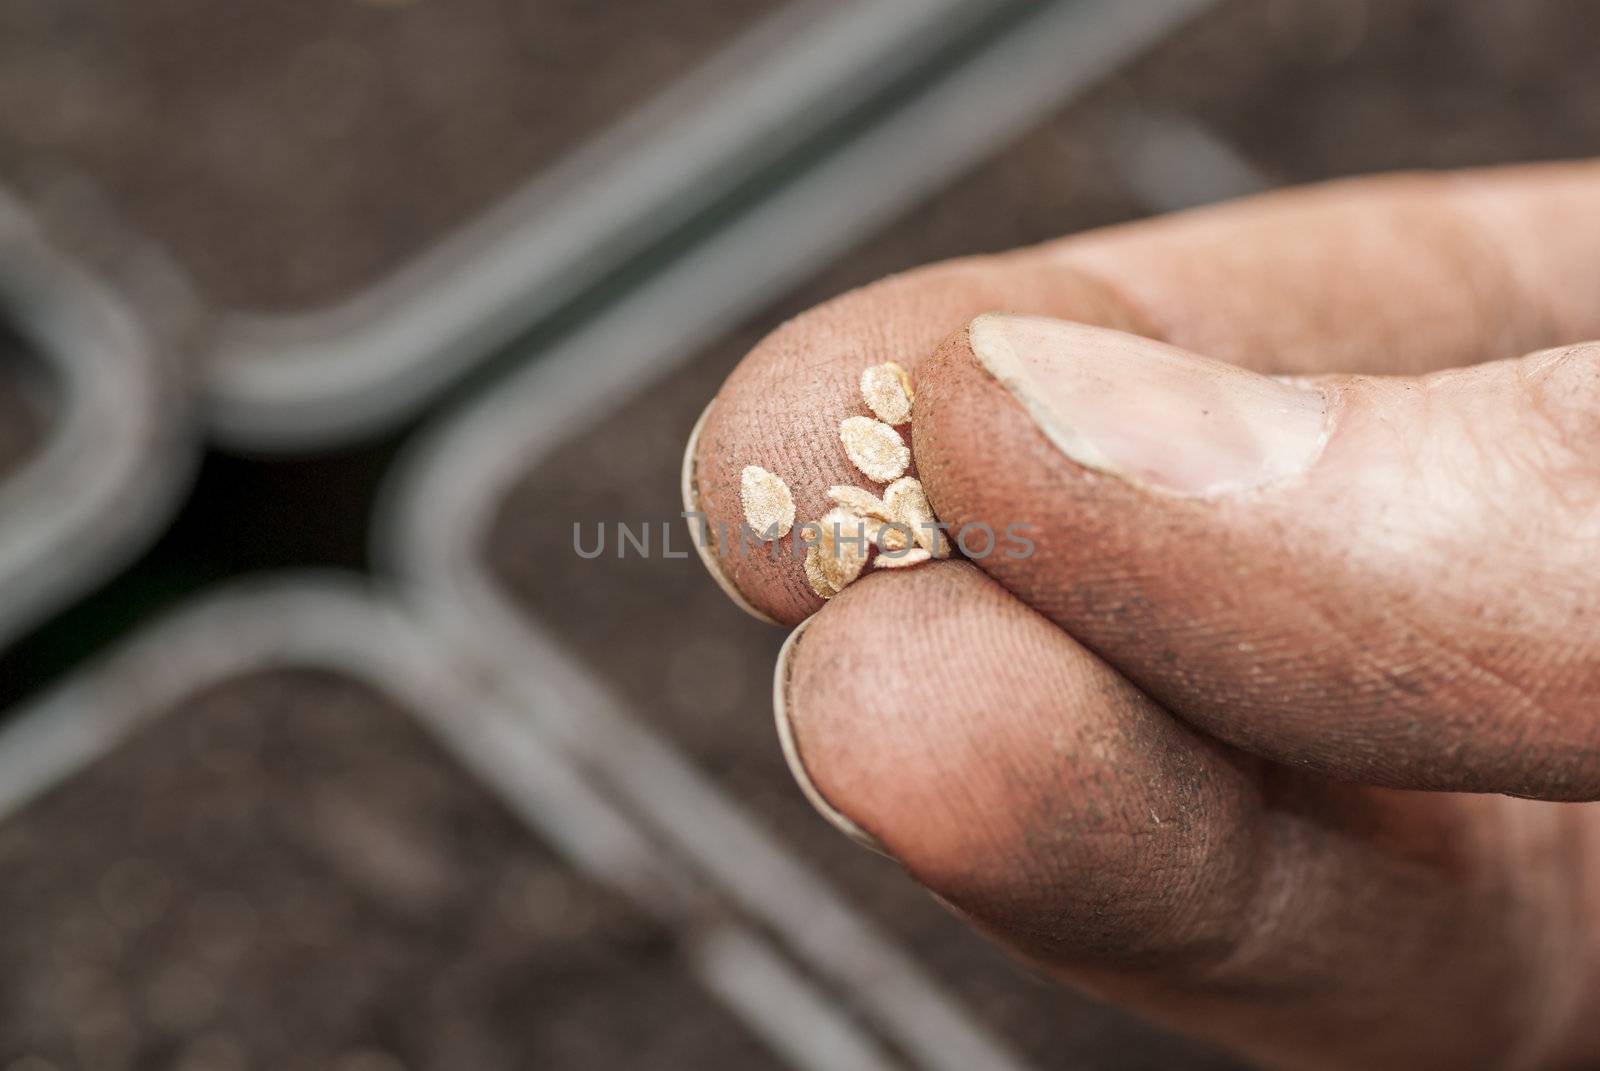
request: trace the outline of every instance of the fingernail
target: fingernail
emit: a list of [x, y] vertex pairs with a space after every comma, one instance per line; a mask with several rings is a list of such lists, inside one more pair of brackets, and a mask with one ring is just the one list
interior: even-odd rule
[[791, 718], [791, 708], [788, 698], [792, 661], [802, 635], [814, 618], [809, 618], [794, 629], [780, 649], [775, 672], [773, 702], [776, 725], [783, 753], [791, 773], [806, 798], [817, 812], [837, 830], [862, 847], [888, 857], [888, 853], [880, 841], [835, 808], [817, 789], [806, 768], [798, 747]]
[[736, 606], [759, 621], [775, 625], [780, 623], [752, 605], [722, 571], [716, 541], [707, 529], [708, 522], [700, 510], [698, 488], [696, 481], [696, 459], [698, 444], [704, 425], [715, 403], [714, 398], [698, 418], [690, 434], [683, 458], [681, 472], [681, 492], [686, 522], [690, 530], [690, 537], [704, 566], [717, 584]]
[[1123, 332], [1038, 317], [990, 314], [975, 318], [969, 327], [972, 350], [989, 372], [1018, 399], [1049, 439], [1076, 463], [1150, 488], [1187, 496], [1227, 495], [1277, 483], [1305, 473], [1320, 455], [1327, 438], [1327, 403], [1320, 391], [1285, 382]]

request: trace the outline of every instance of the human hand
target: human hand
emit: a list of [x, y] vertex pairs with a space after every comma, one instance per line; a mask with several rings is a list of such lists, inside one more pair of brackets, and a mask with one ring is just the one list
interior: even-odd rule
[[1394, 176], [1298, 190], [907, 273], [840, 297], [778, 328], [730, 376], [691, 444], [692, 502], [713, 524], [739, 525], [739, 471], [754, 463], [786, 477], [803, 520], [822, 516], [830, 484], [867, 483], [838, 448], [838, 422], [861, 411], [855, 380], [863, 367], [893, 358], [914, 375], [913, 459], [936, 512], [949, 525], [1026, 523], [1035, 552], [865, 575], [824, 606], [790, 556], [719, 557], [713, 567], [739, 602], [797, 629], [778, 667], [778, 713], [802, 787], [839, 827], [875, 845], [994, 939], [1058, 977], [1268, 1063], [1290, 1066], [1563, 1066], [1600, 1060], [1600, 812], [1567, 802], [1600, 799], [1600, 343], [1600, 251], [1600, 165], [1568, 164], [1442, 176]]

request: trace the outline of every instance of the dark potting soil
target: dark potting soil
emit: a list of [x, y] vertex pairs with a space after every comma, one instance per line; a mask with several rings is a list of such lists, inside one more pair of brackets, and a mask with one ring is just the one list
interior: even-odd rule
[[24, 0], [0, 5], [0, 152], [8, 177], [69, 169], [87, 174], [140, 231], [169, 248], [212, 302], [249, 311], [299, 310], [332, 302], [379, 277], [653, 95], [780, 5], [780, 0], [666, 0], [642, 6], [613, 0], [282, 0], [265, 4], [208, 3], [203, 0], [141, 0], [137, 3]]
[[1510, 4], [1486, 0], [1227, 0], [1123, 73], [1116, 83], [1124, 103], [1154, 105], [1202, 120], [1272, 177], [1286, 183], [1383, 170], [1459, 167], [1587, 156], [1600, 151], [1600, 70], [1587, 62], [1592, 11], [1569, 0], [1531, 0]]
[[628, 1068], [642, 1065], [688, 1070], [780, 1067], [683, 969], [676, 935], [563, 864], [433, 742], [400, 704], [359, 681], [329, 672], [278, 670], [243, 674], [183, 701], [138, 731], [103, 759], [0, 824], [0, 1066], [114, 1069], [385, 1071], [519, 1071], [526, 1068]]

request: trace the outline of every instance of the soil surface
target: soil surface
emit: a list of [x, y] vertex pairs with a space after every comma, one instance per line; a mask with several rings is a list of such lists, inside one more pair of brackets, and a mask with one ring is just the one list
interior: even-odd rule
[[1414, 168], [1445, 168], [1586, 156], [1600, 152], [1600, 68], [1591, 62], [1594, 9], [1572, 0], [1225, 0], [1217, 8], [1165, 43], [1115, 81], [1124, 105], [1151, 107], [1201, 119], [1277, 181], [1300, 182], [1364, 172]]
[[647, 1066], [694, 1071], [781, 1066], [686, 974], [674, 935], [564, 865], [446, 755], [397, 703], [364, 684], [328, 673], [275, 670], [240, 676], [182, 702], [89, 769], [0, 825], [0, 1067], [151, 1071], [523, 1071], [530, 1068], [597, 1069]]
[[[770, 724], [770, 669], [782, 635], [733, 610], [694, 559], [616, 558], [615, 522], [650, 526], [656, 549], [667, 525], [679, 550], [688, 546], [677, 491], [678, 463], [690, 427], [729, 369], [767, 330], [810, 305], [885, 274], [943, 257], [1008, 248], [1147, 214], [1126, 172], [1129, 132], [1174, 119], [1199, 126], [1230, 147], [1265, 184], [1310, 181], [1372, 170], [1457, 166], [1600, 152], [1600, 67], [1587, 60], [1587, 14], [1576, 4], [1407, 0], [1380, 3], [1230, 0], [853, 253], [532, 467], [507, 495], [482, 553], [486, 567], [524, 611], [554, 633], [634, 706], [634, 715], [667, 734], [719, 782], [864, 905], [990, 1023], [1045, 1068], [1222, 1067], [1224, 1060], [1091, 1002], [1047, 988], [1013, 967], [935, 908], [895, 868], [850, 846], [813, 815], [788, 778]], [[599, 524], [609, 528], [606, 555], [586, 561], [572, 551], [575, 522], [591, 547]]]
[[607, 0], [287, 0], [250, 4], [181, 0], [97, 3], [86, 0], [11, 0], [0, 5], [0, 147], [7, 174], [70, 169], [88, 174], [139, 230], [170, 248], [208, 297], [221, 306], [252, 311], [293, 310], [326, 304], [374, 280], [657, 92], [779, 5], [781, 0], [663, 0], [642, 6]]

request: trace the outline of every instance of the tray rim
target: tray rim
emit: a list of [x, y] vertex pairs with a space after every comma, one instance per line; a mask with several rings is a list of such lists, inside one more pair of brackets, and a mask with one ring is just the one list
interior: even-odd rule
[[[130, 561], [159, 532], [190, 483], [198, 458], [185, 373], [174, 334], [140, 318], [133, 296], [93, 272], [9, 193], [0, 188], [0, 309], [51, 379], [61, 399], [40, 445], [0, 482], [0, 649]], [[144, 282], [170, 287], [184, 305], [182, 284], [165, 273], [160, 256], [119, 233], [112, 238], [146, 275]]]

